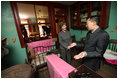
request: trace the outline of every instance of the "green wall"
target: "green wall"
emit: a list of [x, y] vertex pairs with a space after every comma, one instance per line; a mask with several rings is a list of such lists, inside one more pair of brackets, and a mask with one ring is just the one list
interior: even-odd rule
[[117, 26], [117, 1], [112, 1], [111, 4], [110, 12], [109, 21], [109, 27], [106, 29], [104, 30], [107, 31], [109, 33], [110, 37], [110, 39], [117, 39], [117, 31], [115, 31], [115, 26]]
[[[9, 55], [5, 56], [2, 60], [2, 68], [3, 66], [5, 67], [9, 67], [13, 65], [25, 63], [25, 58], [27, 58], [26, 53], [26, 52], [25, 48], [21, 48], [20, 42], [18, 36], [16, 28], [15, 23], [13, 16], [12, 10], [11, 9], [10, 2], [6, 1], [1, 1], [1, 35], [3, 38], [7, 38], [9, 43], [9, 45], [5, 46], [5, 47], [9, 49]], [[12, 38], [16, 38], [16, 39], [15, 43], [12, 43]]]
[[[111, 5], [109, 19], [109, 25], [107, 26], [110, 26], [106, 29], [104, 30], [107, 31], [109, 33], [110, 37], [110, 39], [117, 39], [117, 31], [115, 31], [115, 26], [117, 26], [117, 1], [111, 1]], [[76, 39], [76, 41], [78, 41], [83, 37], [85, 37], [87, 32], [88, 32], [86, 28], [86, 30], [75, 29], [71, 29], [71, 25], [70, 22], [71, 24], [70, 20], [69, 18], [69, 21], [70, 29], [71, 35], [75, 35]], [[69, 17], [70, 19], [70, 7], [69, 9]]]

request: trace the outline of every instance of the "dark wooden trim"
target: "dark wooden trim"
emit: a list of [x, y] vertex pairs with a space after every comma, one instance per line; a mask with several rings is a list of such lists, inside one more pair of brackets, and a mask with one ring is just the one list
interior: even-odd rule
[[110, 11], [111, 5], [111, 1], [108, 1], [107, 3], [106, 16], [106, 23], [105, 21], [106, 25], [105, 23], [106, 26], [103, 27], [107, 28], [109, 24], [109, 21]]
[[29, 4], [42, 5], [49, 6], [53, 5], [55, 7], [61, 7], [59, 8], [68, 7], [62, 4], [49, 1], [14, 1], [17, 2]]
[[55, 23], [54, 10], [54, 9], [53, 5], [51, 5], [49, 10], [50, 14], [50, 18], [52, 22], [51, 23], [52, 27], [51, 28], [52, 31], [50, 32], [54, 33], [52, 35], [53, 38], [57, 37], [56, 33], [56, 29], [55, 25], [56, 27]]
[[75, 25], [77, 26], [73, 25], [73, 7], [77, 7], [77, 17], [78, 19], [80, 14], [79, 13], [79, 3], [77, 2], [76, 4], [75, 2], [72, 6], [71, 4], [70, 11], [71, 23], [71, 27], [72, 29], [76, 29], [78, 27], [79, 21], [77, 18], [77, 25]]
[[91, 16], [92, 6], [91, 2], [88, 2], [88, 17], [90, 17]]
[[35, 4], [34, 6], [35, 15], [36, 19], [36, 23], [37, 23], [37, 19], [36, 10]]
[[[106, 1], [102, 2], [102, 11], [101, 15], [102, 13], [101, 18], [100, 22], [101, 20], [100, 24], [101, 29], [102, 28], [106, 28], [106, 26], [108, 26], [109, 17], [110, 5], [110, 1], [108, 2], [104, 2]], [[102, 16], [103, 16], [103, 17], [102, 18]]]
[[16, 3], [13, 1], [10, 2], [10, 3], [12, 11], [13, 11], [13, 14], [14, 18], [17, 31], [20, 42], [21, 46], [21, 48], [25, 47], [24, 40], [23, 42], [23, 38], [20, 28], [20, 21], [19, 17]]
[[67, 29], [70, 30], [69, 25], [69, 11], [67, 7], [66, 10], [66, 17]]
[[70, 8], [70, 18], [71, 24], [71, 28], [75, 28], [73, 26], [73, 18], [72, 9], [72, 5]]
[[79, 18], [78, 23], [78, 27], [77, 28], [83, 29], [81, 28], [86, 28], [86, 25], [80, 25], [80, 9], [81, 5], [86, 4], [87, 2], [88, 5], [88, 11], [87, 9], [88, 13], [88, 17], [90, 17], [91, 13], [90, 2], [86, 1], [86, 2], [83, 2], [79, 3], [79, 8], [78, 13], [79, 11], [79, 17], [78, 15]]
[[64, 15], [53, 15], [56, 17], [65, 17], [67, 15], [62, 16]]
[[23, 25], [30, 25], [41, 24], [51, 24], [49, 23], [30, 23], [28, 24], [20, 24]]
[[68, 7], [68, 6], [58, 3], [51, 2], [50, 2], [52, 6], [53, 4], [53, 7], [58, 8], [64, 8]]

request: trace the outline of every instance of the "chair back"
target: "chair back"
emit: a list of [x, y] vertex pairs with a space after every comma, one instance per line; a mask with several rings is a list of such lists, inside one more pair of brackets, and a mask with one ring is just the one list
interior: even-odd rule
[[117, 40], [111, 39], [109, 44], [108, 47], [110, 49], [115, 52], [117, 52]]

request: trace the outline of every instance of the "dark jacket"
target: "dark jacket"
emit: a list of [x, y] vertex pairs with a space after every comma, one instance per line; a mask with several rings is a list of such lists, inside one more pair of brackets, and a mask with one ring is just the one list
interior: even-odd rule
[[[106, 50], [107, 46], [109, 42], [109, 37], [108, 33], [104, 31], [100, 28], [98, 28], [95, 32], [91, 33], [90, 31], [87, 33], [84, 50], [85, 52], [86, 50], [87, 56], [83, 58], [83, 64], [84, 64], [92, 69], [96, 71], [97, 70], [100, 68], [100, 60]], [[84, 45], [85, 44], [79, 44], [76, 46], [81, 47], [79, 46], [83, 47]]]

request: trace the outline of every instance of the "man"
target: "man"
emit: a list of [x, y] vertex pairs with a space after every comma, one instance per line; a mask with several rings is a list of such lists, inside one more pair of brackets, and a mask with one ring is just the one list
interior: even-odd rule
[[79, 59], [83, 58], [82, 60], [84, 65], [88, 66], [90, 68], [95, 71], [97, 71], [100, 67], [101, 58], [103, 55], [106, 49], [109, 42], [109, 37], [108, 33], [104, 31], [100, 28], [99, 29], [98, 22], [98, 18], [97, 16], [93, 16], [87, 19], [87, 23], [86, 28], [87, 28], [89, 32], [87, 34], [85, 44], [80, 44], [72, 43], [69, 47], [68, 45], [68, 49], [69, 49], [75, 46], [79, 47], [83, 47], [84, 45], [84, 51], [80, 53], [79, 54], [74, 56], [74, 59]]

